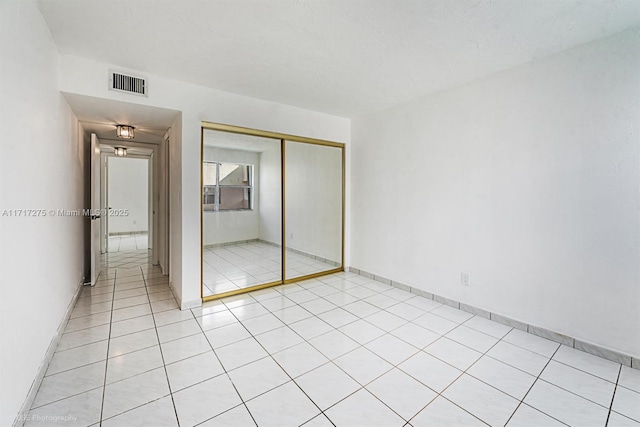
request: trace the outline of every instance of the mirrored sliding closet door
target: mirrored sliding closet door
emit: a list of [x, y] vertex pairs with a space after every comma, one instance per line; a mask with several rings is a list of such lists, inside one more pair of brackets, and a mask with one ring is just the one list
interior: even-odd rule
[[202, 299], [209, 300], [302, 280], [343, 270], [344, 217], [344, 144], [269, 132], [203, 122], [202, 137], [202, 213]]
[[285, 279], [290, 280], [336, 269], [342, 266], [343, 189], [342, 148], [332, 146], [285, 141], [285, 192], [286, 196], [285, 233], [286, 246], [285, 257]]
[[203, 132], [202, 195], [202, 296], [206, 297], [245, 289], [261, 285], [282, 282], [281, 223], [281, 140], [208, 130]]

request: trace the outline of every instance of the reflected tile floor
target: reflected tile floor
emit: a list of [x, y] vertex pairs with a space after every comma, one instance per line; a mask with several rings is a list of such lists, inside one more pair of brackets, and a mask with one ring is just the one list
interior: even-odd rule
[[27, 425], [124, 426], [431, 426], [640, 426], [640, 372], [350, 273], [342, 273], [211, 302], [200, 308], [180, 312], [166, 280], [140, 251], [105, 259], [108, 264], [95, 288], [84, 288], [28, 415]]
[[[203, 296], [208, 296], [270, 282], [279, 281], [282, 275], [281, 248], [262, 242], [256, 242], [243, 243], [224, 246], [204, 248], [203, 253]], [[286, 273], [287, 277], [299, 277], [313, 273], [335, 269], [335, 265], [290, 251], [287, 255]]]

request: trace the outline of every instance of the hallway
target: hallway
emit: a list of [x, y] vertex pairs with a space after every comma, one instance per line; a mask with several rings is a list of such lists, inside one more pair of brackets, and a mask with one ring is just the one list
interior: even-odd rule
[[180, 311], [163, 275], [149, 263], [147, 250], [106, 254], [100, 280], [94, 288], [84, 287], [24, 425], [131, 426], [256, 425], [263, 426], [362, 426], [527, 425], [640, 426], [640, 372], [350, 273], [338, 274], [207, 303], [200, 309]]

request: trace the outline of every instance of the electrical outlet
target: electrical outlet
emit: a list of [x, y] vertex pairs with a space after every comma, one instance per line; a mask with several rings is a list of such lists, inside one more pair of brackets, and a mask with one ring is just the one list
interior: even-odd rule
[[470, 274], [465, 272], [462, 272], [461, 275], [461, 284], [464, 286], [470, 286]]

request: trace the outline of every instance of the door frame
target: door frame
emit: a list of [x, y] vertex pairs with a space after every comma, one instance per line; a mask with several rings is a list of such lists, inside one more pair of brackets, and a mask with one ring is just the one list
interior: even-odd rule
[[[160, 265], [163, 276], [169, 274], [169, 213], [169, 150], [168, 143], [171, 130], [169, 128], [162, 143], [147, 143], [106, 139], [101, 139], [102, 145], [113, 147], [140, 148], [151, 149], [152, 153], [148, 155], [129, 155], [126, 157], [148, 159], [149, 175], [149, 216], [151, 220], [148, 225], [149, 241], [152, 252], [152, 265]], [[108, 157], [116, 157], [111, 153], [105, 153], [106, 165], [103, 165], [103, 172], [107, 185], [101, 189], [105, 192], [103, 209], [106, 213], [108, 209]], [[106, 248], [108, 250], [108, 224], [106, 224], [103, 236], [107, 239]]]

